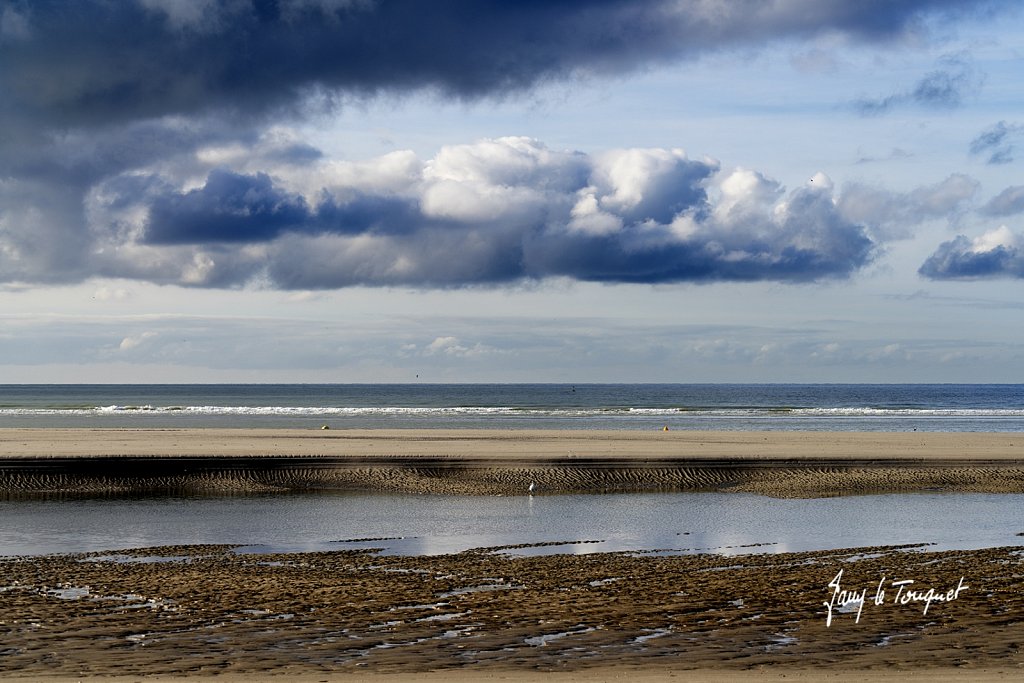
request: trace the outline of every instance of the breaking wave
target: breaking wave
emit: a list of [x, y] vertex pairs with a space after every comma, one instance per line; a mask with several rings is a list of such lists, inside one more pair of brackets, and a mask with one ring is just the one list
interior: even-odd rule
[[0, 416], [63, 415], [112, 415], [139, 414], [233, 416], [337, 416], [341, 417], [380, 416], [438, 417], [453, 416], [532, 416], [561, 418], [622, 416], [683, 418], [687, 416], [733, 418], [774, 417], [853, 418], [1011, 418], [1024, 417], [1024, 409], [996, 408], [887, 408], [865, 407], [815, 407], [811, 408], [773, 407], [734, 408], [730, 407], [673, 408], [611, 407], [564, 408], [493, 406], [412, 407], [404, 406], [325, 407], [321, 406], [230, 406], [202, 405], [194, 406], [109, 405], [90, 407], [0, 407]]

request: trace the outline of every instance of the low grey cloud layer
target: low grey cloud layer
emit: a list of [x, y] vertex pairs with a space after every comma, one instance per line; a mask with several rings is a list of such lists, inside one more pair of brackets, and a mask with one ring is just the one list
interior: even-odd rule
[[[972, 12], [1001, 3], [945, 0], [730, 2], [563, 2], [360, 0], [50, 1], [0, 0], [0, 283], [60, 283], [109, 276], [201, 287], [264, 286], [297, 289], [395, 285], [450, 287], [560, 277], [603, 282], [805, 281], [849, 276], [874, 258], [882, 241], [905, 234], [909, 204], [931, 205], [919, 197], [808, 185], [787, 191], [758, 171], [733, 170], [668, 149], [628, 149], [597, 155], [549, 150], [535, 141], [513, 137], [445, 147], [431, 160], [403, 152], [361, 162], [333, 162], [305, 142], [280, 135], [274, 124], [359, 97], [429, 91], [464, 99], [500, 98], [547, 81], [599, 74], [618, 74], [727, 49], [756, 48], [778, 40], [840, 35], [851, 41], [890, 42], [910, 34], [929, 16]], [[971, 79], [951, 68], [922, 80], [912, 97], [932, 103], [951, 102]], [[967, 186], [953, 183], [939, 193], [954, 204]]]

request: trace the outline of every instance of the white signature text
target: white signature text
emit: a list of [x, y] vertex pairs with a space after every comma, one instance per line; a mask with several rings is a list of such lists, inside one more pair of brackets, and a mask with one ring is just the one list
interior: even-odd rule
[[830, 627], [835, 614], [856, 612], [855, 623], [859, 623], [865, 604], [871, 603], [876, 606], [887, 605], [887, 590], [896, 589], [888, 604], [897, 605], [906, 605], [910, 603], [924, 603], [923, 614], [927, 615], [929, 609], [933, 603], [943, 603], [956, 601], [962, 592], [970, 587], [964, 583], [965, 578], [961, 577], [956, 587], [943, 590], [930, 587], [917, 587], [915, 581], [910, 579], [894, 580], [887, 584], [884, 575], [878, 583], [872, 597], [868, 598], [868, 586], [860, 590], [843, 588], [842, 579], [844, 570], [840, 570], [827, 586], [830, 592], [829, 600], [823, 603], [827, 610], [826, 626]]

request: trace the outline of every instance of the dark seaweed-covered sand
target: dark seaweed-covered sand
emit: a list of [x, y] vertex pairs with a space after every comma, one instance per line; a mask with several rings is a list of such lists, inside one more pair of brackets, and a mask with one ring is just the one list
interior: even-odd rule
[[698, 432], [475, 430], [230, 430], [0, 429], [0, 492], [272, 491], [276, 490], [333, 489], [501, 495], [523, 494], [531, 481], [545, 493], [664, 490], [738, 490], [777, 496], [813, 496], [871, 492], [931, 490], [1001, 492], [1024, 492], [1024, 435], [1009, 433]]
[[[1021, 592], [1024, 564], [1020, 548], [930, 553], [888, 548], [735, 557], [610, 554], [523, 557], [484, 549], [438, 557], [397, 557], [342, 550], [333, 553], [238, 555], [219, 545], [0, 560], [0, 674], [9, 677], [83, 678], [218, 675], [231, 680], [294, 679], [321, 681], [376, 673], [413, 681], [419, 672], [440, 671], [445, 680], [535, 680], [550, 672], [562, 680], [702, 680], [732, 680], [740, 674], [759, 679], [825, 680], [826, 675], [851, 680], [904, 672], [969, 680], [1024, 677], [1024, 597]], [[836, 611], [829, 627], [825, 604], [833, 598], [829, 585], [841, 570], [843, 590], [866, 591], [868, 599], [858, 621], [854, 612]], [[894, 581], [942, 594], [963, 587], [951, 602], [900, 602]], [[880, 605], [873, 600], [880, 582], [886, 592]]]

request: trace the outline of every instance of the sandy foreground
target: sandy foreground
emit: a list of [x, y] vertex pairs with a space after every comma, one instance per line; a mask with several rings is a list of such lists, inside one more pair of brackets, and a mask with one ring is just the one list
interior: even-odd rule
[[364, 551], [239, 556], [226, 546], [177, 546], [105, 553], [0, 560], [0, 677], [64, 680], [117, 677], [121, 680], [214, 676], [223, 681], [282, 680], [460, 681], [881, 680], [1020, 680], [1024, 673], [1024, 594], [1020, 591], [1024, 560], [1020, 548], [927, 553], [905, 549], [885, 548], [742, 556], [622, 554], [515, 556], [515, 549], [480, 549], [447, 556], [415, 557], [378, 556]]
[[430, 493], [506, 495], [523, 494], [531, 482], [543, 493], [662, 490], [738, 490], [778, 496], [810, 496], [873, 492], [926, 490], [1024, 492], [1024, 435], [1011, 433], [963, 433], [607, 431], [462, 430], [23, 429], [1, 429], [0, 434], [0, 492], [275, 491], [325, 488]]

